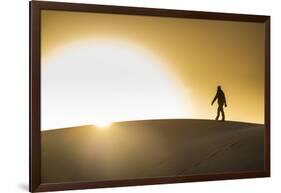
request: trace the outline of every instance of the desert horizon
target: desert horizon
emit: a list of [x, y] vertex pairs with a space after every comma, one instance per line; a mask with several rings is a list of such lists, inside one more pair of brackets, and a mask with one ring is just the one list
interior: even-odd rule
[[164, 118], [146, 119], [139, 119], [127, 120], [123, 120], [111, 122], [106, 123], [102, 124], [98, 124], [92, 123], [89, 121], [89, 123], [81, 125], [73, 125], [64, 127], [56, 128], [43, 128], [42, 127], [41, 132], [55, 130], [73, 128], [89, 126], [94, 126], [94, 127], [102, 129], [105, 128], [112, 126], [114, 124], [125, 123], [143, 121], [156, 121], [175, 120], [186, 120], [211, 121], [231, 122], [236, 123], [242, 123], [251, 124], [264, 125], [263, 123], [255, 122], [250, 122], [235, 120], [224, 120], [226, 121], [212, 119], [196, 118], [192, 118], [186, 117], [184, 118], [169, 118], [171, 119]]

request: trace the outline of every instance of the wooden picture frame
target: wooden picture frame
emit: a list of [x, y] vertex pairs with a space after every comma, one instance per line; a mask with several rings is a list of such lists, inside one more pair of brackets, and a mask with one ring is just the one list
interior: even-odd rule
[[[221, 13], [176, 10], [161, 9], [134, 7], [112, 6], [104, 5], [82, 4], [39, 1], [30, 1], [30, 56], [30, 111], [30, 160], [30, 192], [69, 190], [94, 188], [113, 187], [156, 184], [177, 183], [201, 181], [236, 179], [266, 177], [270, 177], [270, 16]], [[48, 10], [65, 11], [89, 13], [107, 13], [119, 15], [155, 16], [165, 18], [200, 19], [207, 20], [226, 21], [263, 23], [265, 25], [264, 72], [264, 123], [265, 127], [264, 134], [264, 171], [229, 172], [214, 174], [191, 175], [185, 176], [178, 176], [158, 177], [135, 179], [128, 179], [87, 182], [69, 182], [47, 183], [42, 183], [41, 178], [41, 93], [41, 68], [40, 64], [41, 60], [41, 10]]]

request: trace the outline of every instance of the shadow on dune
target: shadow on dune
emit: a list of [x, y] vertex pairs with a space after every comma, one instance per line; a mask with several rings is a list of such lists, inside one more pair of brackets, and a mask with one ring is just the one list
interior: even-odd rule
[[42, 131], [42, 183], [48, 183], [82, 181], [94, 181], [120, 179], [128, 179], [200, 174], [232, 172], [255, 171], [262, 171], [264, 162], [264, 144], [263, 140], [264, 136], [264, 125], [238, 122], [225, 122], [206, 120], [170, 119], [172, 120], [151, 120], [120, 122], [115, 123], [107, 128], [100, 128], [90, 125], [46, 131]]

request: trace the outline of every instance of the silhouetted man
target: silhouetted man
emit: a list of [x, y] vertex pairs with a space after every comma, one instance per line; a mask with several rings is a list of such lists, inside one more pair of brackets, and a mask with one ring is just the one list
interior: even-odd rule
[[227, 107], [226, 101], [224, 93], [221, 88], [219, 85], [217, 88], [217, 92], [211, 104], [212, 106], [213, 104], [217, 99], [218, 103], [217, 115], [216, 120], [218, 120], [221, 112], [222, 115], [222, 121], [226, 120], [225, 119], [225, 116], [223, 106]]

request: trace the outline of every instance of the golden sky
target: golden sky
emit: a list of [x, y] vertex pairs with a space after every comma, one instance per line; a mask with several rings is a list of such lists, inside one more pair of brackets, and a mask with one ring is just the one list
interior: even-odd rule
[[191, 100], [192, 104], [192, 114], [191, 118], [208, 119], [213, 119], [216, 115], [216, 104], [211, 107], [211, 102], [216, 92], [217, 85], [221, 85], [225, 93], [228, 106], [225, 110], [227, 120], [231, 120], [249, 122], [264, 123], [264, 44], [265, 26], [261, 23], [218, 21], [175, 18], [167, 18], [144, 16], [134, 16], [90, 13], [42, 10], [41, 37], [41, 54], [43, 60], [48, 58], [51, 54], [73, 42], [78, 41], [96, 38], [103, 38], [123, 40], [142, 47], [148, 50], [155, 55], [163, 60], [170, 70], [176, 76], [183, 88], [182, 92], [188, 94], [187, 100]]

